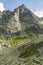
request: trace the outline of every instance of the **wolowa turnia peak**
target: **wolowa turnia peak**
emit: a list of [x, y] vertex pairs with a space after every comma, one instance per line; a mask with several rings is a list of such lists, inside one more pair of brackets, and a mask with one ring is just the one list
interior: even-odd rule
[[[29, 36], [30, 34], [37, 34], [37, 33], [42, 33], [41, 28], [38, 22], [39, 21], [39, 18], [31, 11], [28, 8], [26, 8], [26, 6], [24, 4], [15, 9], [13, 12], [12, 12], [8, 10], [8, 11], [3, 11], [3, 12], [0, 12], [0, 35], [4, 36], [5, 37], [9, 36], [11, 38], [12, 37], [13, 38], [14, 37], [15, 38], [15, 37], [20, 37], [23, 36], [23, 37], [26, 37]], [[31, 29], [33, 29], [31, 30]], [[22, 33], [22, 32], [24, 32]], [[29, 33], [31, 33], [29, 34]], [[35, 31], [34, 30], [35, 30]], [[24, 33], [24, 34], [23, 34]]]

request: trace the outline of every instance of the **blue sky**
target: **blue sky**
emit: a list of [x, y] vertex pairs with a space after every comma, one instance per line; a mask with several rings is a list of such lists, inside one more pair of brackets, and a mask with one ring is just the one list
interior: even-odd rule
[[5, 9], [12, 10], [13, 10], [17, 7], [22, 4], [25, 4], [29, 9], [36, 10], [42, 10], [43, 8], [43, 0], [0, 0], [1, 3], [2, 1], [3, 5], [4, 3]]
[[[31, 10], [36, 11], [40, 11], [38, 12], [35, 13], [39, 13], [41, 11], [42, 13], [43, 11], [43, 0], [0, 0], [0, 3], [2, 3], [4, 8], [7, 10], [11, 10], [12, 11], [17, 7], [23, 4], [24, 4]], [[0, 5], [0, 7], [1, 7], [1, 6]]]

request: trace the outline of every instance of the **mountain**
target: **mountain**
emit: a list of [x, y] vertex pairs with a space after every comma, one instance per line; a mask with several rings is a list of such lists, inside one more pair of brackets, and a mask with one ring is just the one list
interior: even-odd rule
[[12, 12], [8, 10], [1, 12], [0, 13], [0, 65], [43, 65], [43, 18], [41, 18], [37, 17], [31, 10], [29, 10], [24, 4], [18, 7]]
[[0, 12], [0, 35], [4, 36], [5, 37], [15, 38], [18, 37], [28, 37], [28, 36], [33, 34], [42, 33], [42, 32], [39, 25], [38, 24], [38, 20], [39, 18], [31, 11], [23, 4], [24, 5], [22, 5], [17, 8], [12, 12], [8, 10], [9, 11], [6, 11]]

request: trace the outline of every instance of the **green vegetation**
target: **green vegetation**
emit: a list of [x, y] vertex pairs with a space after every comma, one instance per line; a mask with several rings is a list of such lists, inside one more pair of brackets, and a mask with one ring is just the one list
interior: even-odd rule
[[37, 34], [39, 35], [34, 35], [30, 37], [25, 38], [27, 37], [21, 38], [23, 37], [12, 39], [11, 41], [11, 45], [19, 44], [24, 41], [33, 42], [34, 41], [41, 40], [42, 37], [43, 39], [43, 35], [41, 34]]
[[0, 36], [0, 40], [3, 40], [3, 38], [4, 37]]
[[[19, 57], [20, 57], [24, 58], [29, 57], [37, 53], [38, 53], [36, 44], [33, 43], [29, 48], [28, 46], [25, 50], [24, 48], [25, 51], [22, 51], [22, 52]], [[25, 45], [24, 46], [25, 48]]]
[[12, 40], [12, 44], [17, 44], [29, 38], [17, 38]]

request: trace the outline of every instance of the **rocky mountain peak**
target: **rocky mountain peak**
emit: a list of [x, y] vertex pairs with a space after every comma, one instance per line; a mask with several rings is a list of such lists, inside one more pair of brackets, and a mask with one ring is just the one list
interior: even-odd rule
[[19, 9], [20, 13], [22, 11], [26, 11], [27, 9], [27, 7], [23, 4], [19, 6], [14, 10], [14, 12], [18, 12]]
[[[12, 12], [8, 10], [7, 11], [3, 11], [2, 13], [0, 13], [0, 25], [2, 25], [0, 26], [0, 35], [2, 35], [3, 34], [5, 36], [5, 34], [13, 37], [16, 37], [17, 34], [16, 33], [18, 33], [20, 31], [19, 36], [27, 36], [29, 32], [30, 33], [29, 31], [32, 28], [32, 32], [31, 33], [33, 33], [34, 30], [34, 27], [35, 27], [35, 29], [36, 29], [36, 19], [39, 18], [29, 9], [23, 3], [21, 6], [18, 7]], [[36, 30], [36, 32], [38, 31]], [[25, 33], [23, 34], [23, 33]], [[37, 26], [38, 27], [38, 26]], [[38, 28], [37, 28], [38, 29]], [[3, 30], [4, 30], [4, 31]], [[3, 31], [3, 32], [2, 31]], [[14, 34], [14, 35], [13, 34]], [[16, 35], [15, 34], [16, 34]], [[13, 35], [13, 36], [12, 35]]]
[[19, 8], [26, 8], [26, 7], [23, 3], [20, 7], [19, 5]]

